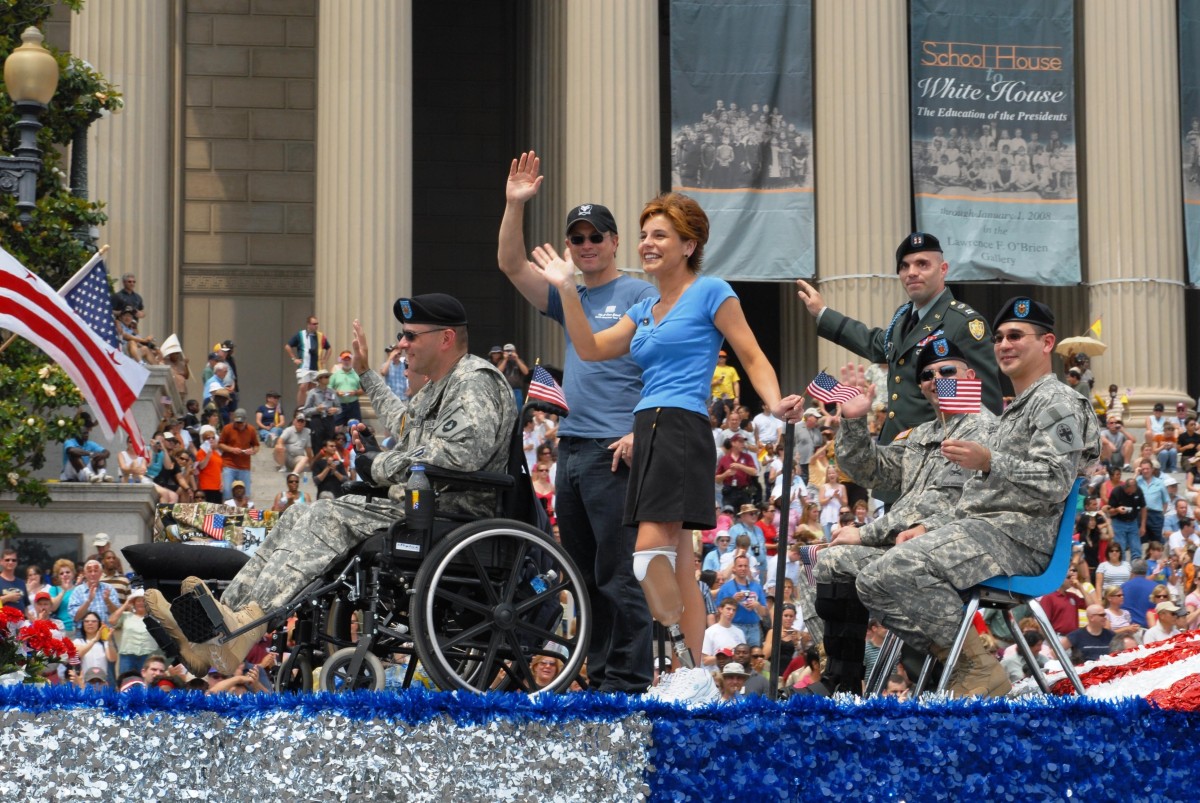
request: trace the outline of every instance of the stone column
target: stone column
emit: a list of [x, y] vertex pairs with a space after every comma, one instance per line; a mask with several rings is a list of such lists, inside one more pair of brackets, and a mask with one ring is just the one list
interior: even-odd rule
[[412, 209], [411, 133], [412, 125], [411, 3], [391, 0], [321, 0], [318, 9], [318, 78], [315, 247], [315, 299], [317, 313], [336, 350], [348, 347], [353, 319], [364, 321], [373, 365], [382, 362], [385, 347], [395, 341], [396, 323], [387, 312], [395, 299], [412, 291]]
[[[815, 173], [818, 256], [816, 285], [829, 306], [869, 325], [885, 326], [905, 296], [894, 272], [894, 247], [911, 230], [908, 132], [907, 5], [903, 0], [817, 0], [815, 7]], [[832, 370], [850, 360], [861, 362], [861, 358], [823, 339], [816, 343], [817, 364], [802, 366], [801, 377], [794, 376], [799, 360], [788, 358], [788, 347], [803, 354], [808, 341], [816, 340], [815, 324], [793, 293], [784, 302], [785, 386], [793, 390], [799, 381], [806, 382], [821, 368]]]
[[[531, 0], [529, 14], [528, 79], [529, 97], [528, 142], [518, 144], [521, 149], [531, 148], [539, 154], [545, 179], [535, 201], [526, 206], [525, 233], [527, 248], [548, 241], [561, 249], [566, 212], [574, 205], [566, 200], [566, 144], [563, 106], [566, 102], [567, 28], [567, 9], [560, 0]], [[565, 349], [565, 338], [561, 327], [544, 316], [517, 294], [516, 302], [522, 306], [517, 316], [516, 344], [526, 359], [539, 358], [546, 364], [562, 367]]]
[[1155, 402], [1163, 402], [1170, 411], [1176, 401], [1185, 401], [1184, 265], [1176, 5], [1172, 0], [1146, 0], [1133, 4], [1117, 0], [1091, 0], [1082, 11], [1084, 92], [1087, 168], [1083, 175], [1087, 236], [1085, 248], [1089, 274], [1092, 319], [1100, 317], [1108, 354], [1092, 361], [1100, 389], [1112, 382], [1131, 390], [1132, 411], [1137, 425]]
[[566, 80], [565, 84], [566, 138], [565, 208], [558, 213], [564, 220], [567, 209], [583, 202], [598, 202], [608, 206], [616, 218], [620, 239], [617, 264], [627, 269], [641, 266], [637, 254], [638, 217], [645, 202], [664, 190], [660, 181], [658, 4], [641, 0], [566, 0]]
[[85, 60], [119, 88], [126, 105], [120, 114], [95, 121], [89, 130], [89, 198], [105, 202], [109, 221], [101, 228], [99, 243], [111, 245], [107, 265], [116, 281], [126, 272], [135, 273], [147, 313], [141, 328], [162, 340], [179, 325], [172, 311], [178, 288], [174, 286], [175, 256], [172, 251], [173, 209], [173, 94], [176, 2], [144, 2], [140, 0], [108, 0], [102, 3], [87, 3], [71, 24], [70, 51]]

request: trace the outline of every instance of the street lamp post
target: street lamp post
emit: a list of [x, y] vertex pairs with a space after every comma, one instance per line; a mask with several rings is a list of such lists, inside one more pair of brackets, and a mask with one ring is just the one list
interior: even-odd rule
[[59, 76], [58, 62], [42, 45], [44, 37], [36, 27], [29, 27], [22, 34], [22, 44], [9, 55], [4, 64], [4, 79], [7, 90], [20, 117], [16, 124], [19, 134], [19, 144], [11, 156], [0, 157], [0, 192], [16, 196], [20, 222], [27, 223], [31, 221], [31, 214], [36, 205], [36, 183], [42, 166], [41, 151], [37, 144], [37, 133], [43, 127], [39, 118], [54, 94]]

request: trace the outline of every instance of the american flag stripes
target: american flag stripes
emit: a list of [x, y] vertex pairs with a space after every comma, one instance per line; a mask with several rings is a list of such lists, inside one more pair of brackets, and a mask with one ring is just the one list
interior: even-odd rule
[[566, 399], [560, 386], [546, 369], [540, 365], [534, 365], [527, 394], [530, 399], [543, 401], [561, 408], [565, 412], [569, 411]]
[[41, 349], [62, 368], [75, 383], [86, 400], [106, 437], [112, 438], [127, 410], [132, 406], [148, 376], [148, 371], [98, 336], [72, 309], [68, 302], [39, 277], [24, 267], [4, 249], [0, 247], [0, 327], [23, 337]]
[[207, 535], [216, 540], [224, 540], [225, 536], [224, 530], [226, 518], [224, 514], [209, 514], [204, 517], [201, 529]]
[[935, 383], [939, 410], [943, 413], [980, 413], [981, 406], [982, 384], [981, 380], [937, 378]]
[[832, 376], [822, 370], [810, 383], [806, 390], [806, 394], [827, 404], [836, 403], [843, 403], [853, 399], [860, 394], [857, 389], [841, 384]]

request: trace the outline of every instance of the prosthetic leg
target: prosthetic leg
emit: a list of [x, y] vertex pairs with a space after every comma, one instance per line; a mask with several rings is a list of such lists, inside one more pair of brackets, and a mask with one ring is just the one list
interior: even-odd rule
[[826, 665], [822, 672], [822, 679], [827, 687], [834, 691], [862, 695], [863, 691], [865, 643], [869, 613], [860, 601], [855, 584], [851, 583], [818, 583], [816, 587], [816, 611], [825, 624], [824, 643], [826, 655]]
[[633, 558], [634, 576], [640, 583], [653, 618], [668, 629], [675, 653], [683, 667], [690, 669], [695, 668], [694, 657], [686, 644], [680, 624], [683, 611], [683, 603], [675, 574], [676, 552], [674, 547], [662, 547], [653, 549], [635, 551]]

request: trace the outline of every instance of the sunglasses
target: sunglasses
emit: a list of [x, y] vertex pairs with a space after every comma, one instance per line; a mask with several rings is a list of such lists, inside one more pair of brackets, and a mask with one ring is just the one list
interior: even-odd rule
[[[957, 366], [949, 365], [944, 365], [937, 368], [936, 375], [943, 377], [951, 377], [956, 376], [958, 370]], [[935, 373], [933, 369], [925, 369], [918, 375], [919, 381], [924, 382], [930, 381], [935, 378]]]
[[569, 236], [569, 242], [574, 245], [582, 245], [586, 241], [594, 244], [598, 244], [602, 243], [607, 235], [602, 233], [593, 233], [589, 235], [575, 234]]
[[421, 331], [415, 331], [406, 329], [397, 333], [397, 340], [406, 339], [410, 342], [415, 342], [419, 336], [430, 333], [443, 331], [446, 327], [442, 327], [429, 330]]
[[1036, 333], [1013, 331], [1009, 331], [1004, 333], [997, 333], [993, 335], [991, 339], [994, 344], [999, 344], [1005, 341], [1012, 342], [1016, 342], [1026, 337], [1039, 337], [1040, 335]]

